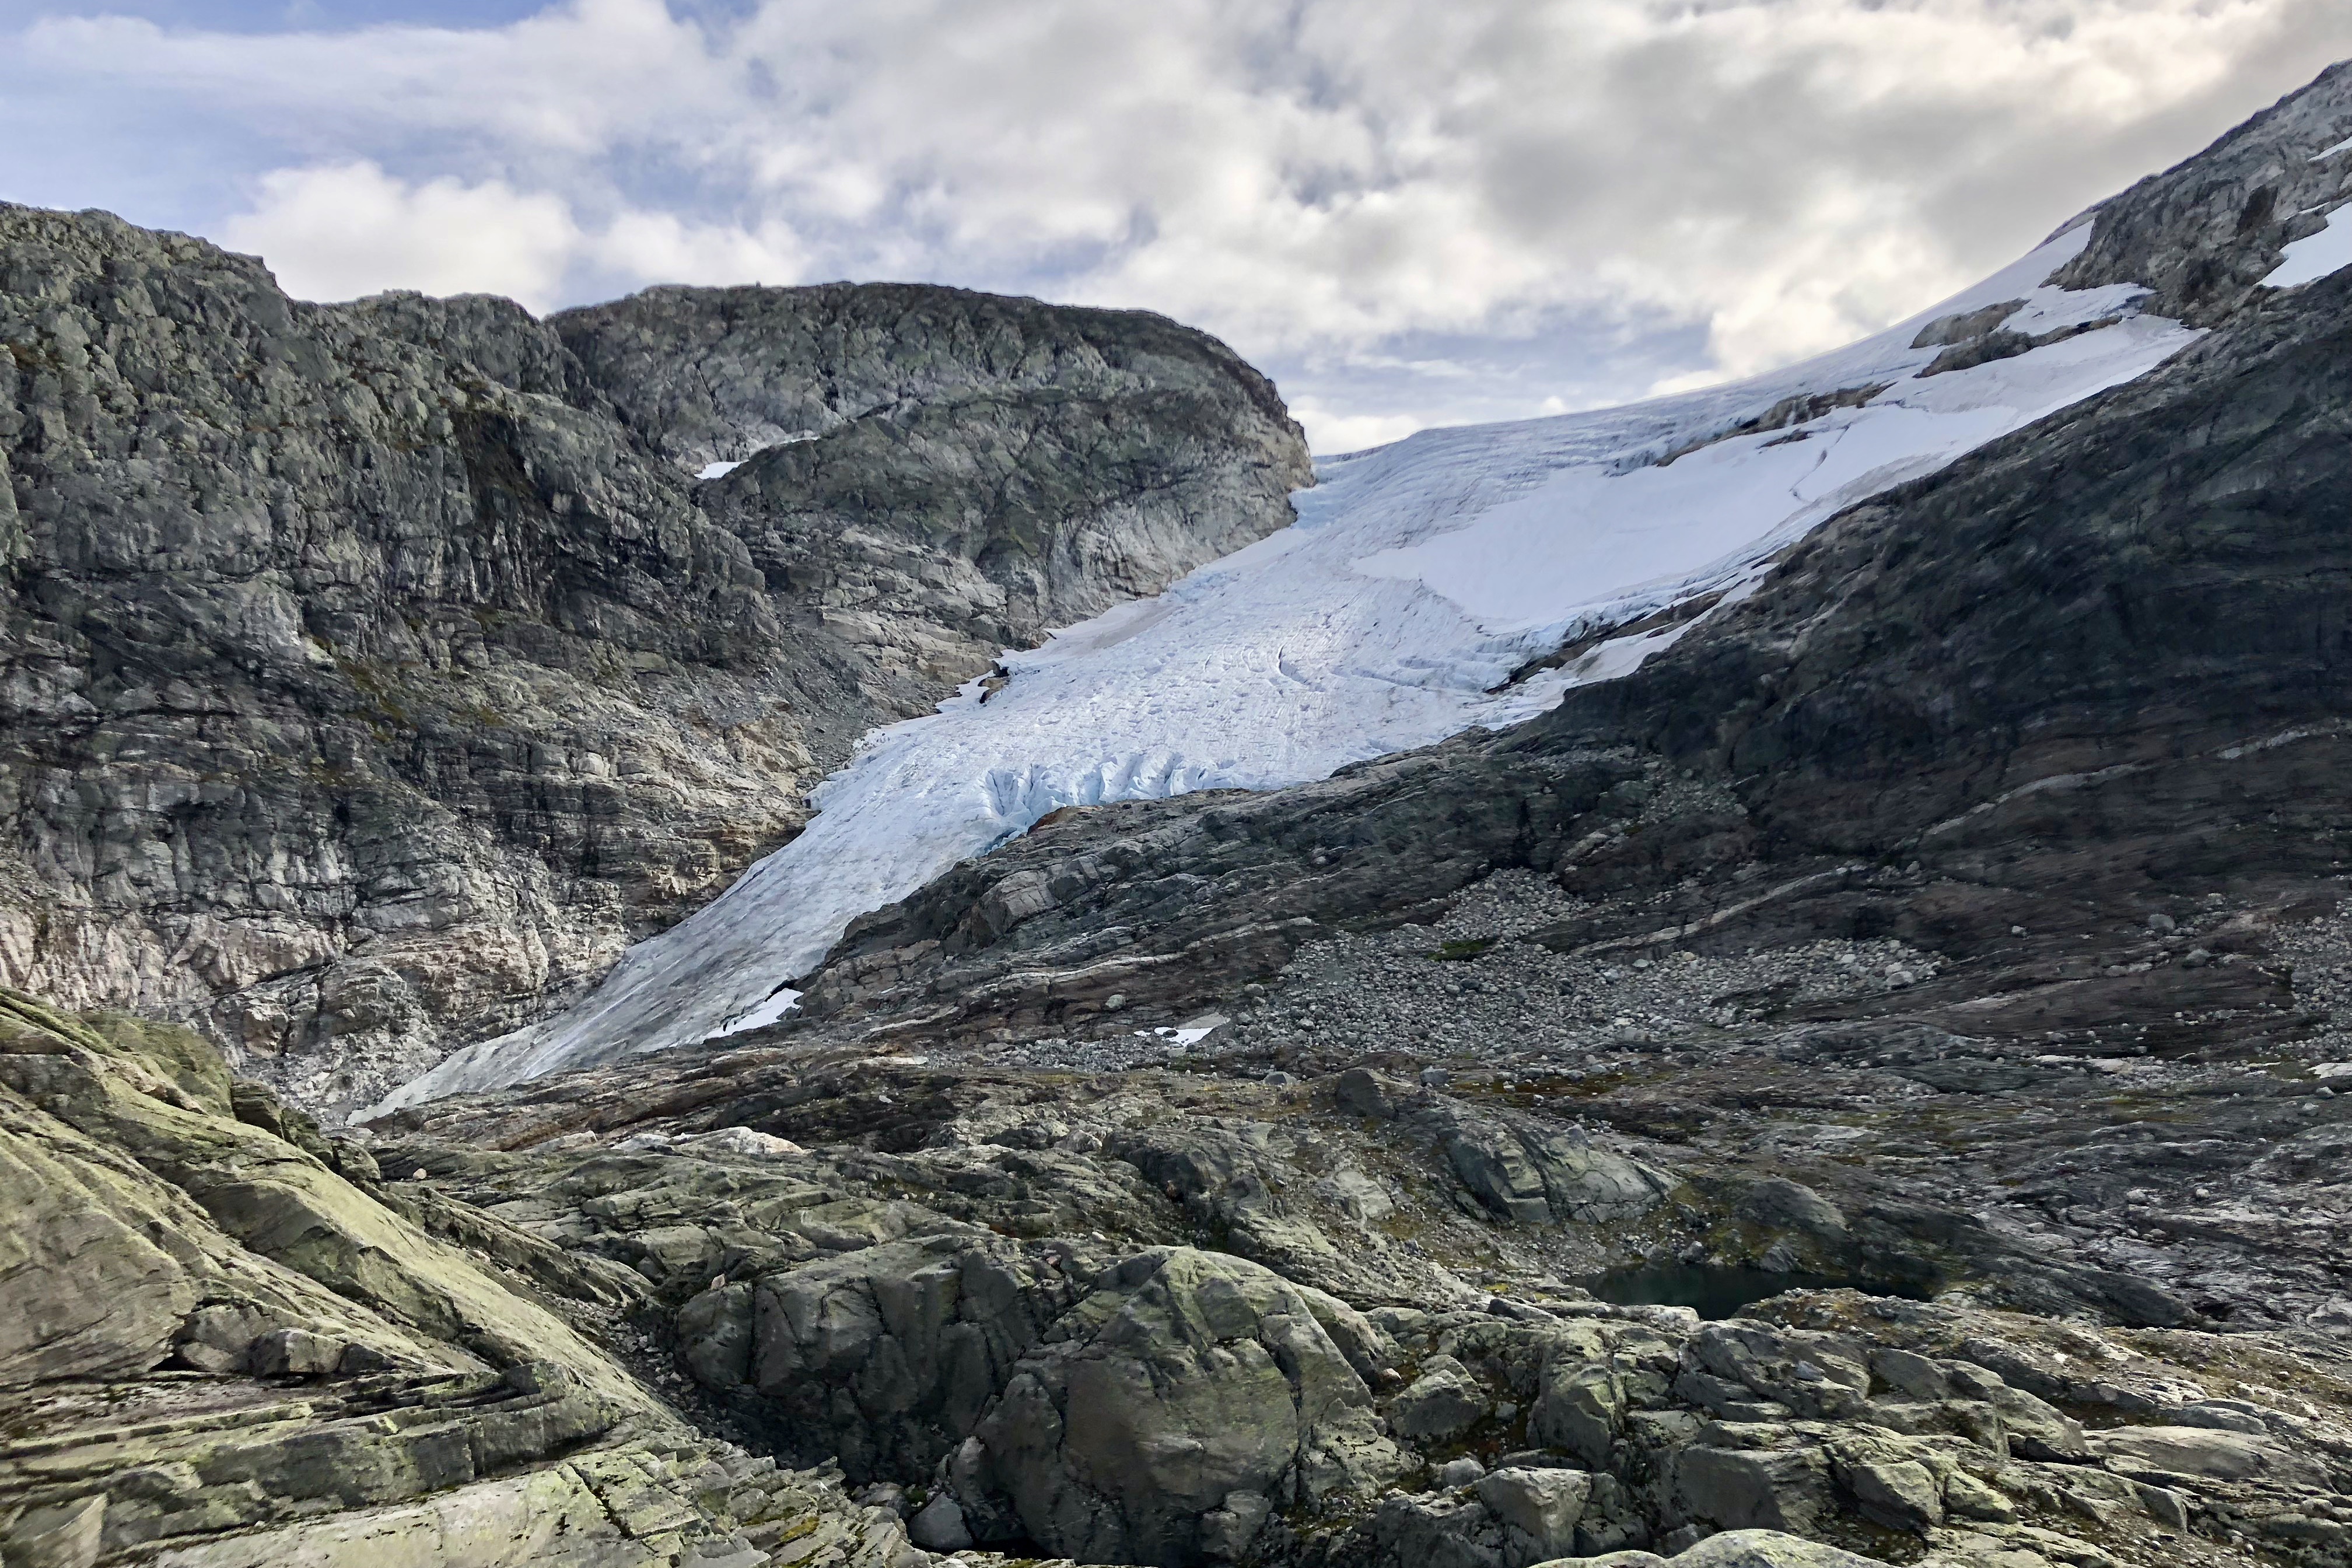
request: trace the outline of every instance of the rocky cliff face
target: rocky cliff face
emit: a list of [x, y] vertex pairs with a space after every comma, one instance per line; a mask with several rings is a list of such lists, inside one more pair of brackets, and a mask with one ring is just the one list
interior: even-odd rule
[[839, 284], [796, 289], [657, 289], [613, 304], [561, 314], [549, 321], [633, 432], [689, 472], [739, 462], [696, 492], [704, 512], [744, 542], [767, 584], [790, 600], [798, 637], [844, 647], [909, 713], [926, 710], [937, 689], [986, 672], [996, 652], [1158, 590], [1197, 565], [1258, 539], [1287, 513], [1287, 491], [1312, 483], [1297, 429], [1267, 381], [1214, 341], [1144, 312], [1082, 311], [936, 287]]
[[[1307, 473], [1302, 442], [1269, 386], [1215, 342], [1150, 316], [1056, 309], [935, 289], [667, 291], [541, 324], [504, 300], [394, 296], [332, 308], [288, 301], [257, 262], [104, 217], [0, 208], [0, 973], [62, 999], [190, 1018], [300, 1098], [323, 1105], [361, 1102], [462, 1041], [512, 1028], [604, 967], [626, 942], [673, 921], [805, 820], [805, 794], [869, 727], [921, 712], [993, 657], [1280, 526]], [[720, 481], [697, 484], [698, 459], [720, 448], [751, 460]]]

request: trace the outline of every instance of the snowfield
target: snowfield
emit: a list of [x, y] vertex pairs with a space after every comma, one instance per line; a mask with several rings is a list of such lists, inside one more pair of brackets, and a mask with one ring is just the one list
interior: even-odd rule
[[2328, 276], [2352, 264], [2352, 208], [2339, 208], [2326, 215], [2322, 230], [2284, 246], [2280, 264], [2263, 279], [2263, 286], [2275, 289], [2296, 288]]
[[[821, 810], [798, 839], [748, 869], [724, 895], [669, 931], [632, 948], [596, 991], [565, 1015], [458, 1052], [369, 1112], [743, 1030], [776, 1019], [853, 917], [903, 898], [962, 859], [986, 852], [1055, 809], [1220, 787], [1272, 789], [1324, 777], [1345, 764], [1523, 720], [1555, 704], [1569, 687], [1622, 675], [1705, 618], [1601, 643], [1573, 662], [1512, 683], [1513, 674], [1567, 643], [1718, 589], [1728, 603], [1759, 580], [1769, 555], [1841, 510], [2164, 362], [2199, 334], [2135, 310], [2133, 287], [2065, 292], [2042, 284], [2089, 240], [2086, 222], [1953, 300], [1850, 348], [1751, 381], [1616, 409], [1484, 426], [1429, 430], [1382, 448], [1322, 461], [1292, 527], [1195, 572], [1156, 599], [1123, 605], [1003, 661], [1013, 679], [984, 702], [976, 683], [929, 716], [877, 731], [815, 795]], [[1920, 375], [1946, 349], [1911, 346], [1927, 323], [2016, 301], [2000, 324], [2031, 338], [2090, 328], [1975, 368]], [[1736, 429], [1778, 409], [1770, 428]]]

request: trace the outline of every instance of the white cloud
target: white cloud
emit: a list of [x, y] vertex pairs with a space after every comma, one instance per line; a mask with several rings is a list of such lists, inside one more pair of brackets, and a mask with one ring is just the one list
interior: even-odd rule
[[672, 214], [633, 210], [617, 215], [593, 244], [592, 254], [600, 269], [631, 279], [703, 285], [751, 283], [790, 284], [803, 279], [808, 257], [798, 237], [786, 224], [771, 219], [753, 230], [732, 225], [686, 221]]
[[1320, 455], [1335, 455], [1358, 451], [1399, 440], [1425, 426], [1429, 421], [1414, 415], [1383, 415], [1353, 413], [1332, 408], [1312, 393], [1292, 396], [1288, 401], [1290, 411], [1307, 434], [1311, 449]]
[[[1585, 323], [1585, 364], [1559, 360], [1559, 385], [1528, 389], [1526, 405], [1743, 372], [1836, 344], [1906, 313], [2017, 255], [2074, 209], [2196, 147], [2352, 47], [2352, 10], [2336, 0], [1304, 0], [1276, 7], [1243, 0], [761, 0], [745, 13], [697, 19], [649, 0], [580, 0], [506, 26], [220, 36], [104, 19], [39, 23], [20, 40], [31, 70], [121, 94], [178, 95], [192, 113], [278, 150], [252, 208], [210, 230], [270, 255], [289, 279], [500, 288], [541, 301], [653, 282], [910, 276], [1160, 310], [1209, 328], [1284, 374], [1323, 443], [1392, 429], [1404, 414], [1349, 405], [1349, 390], [1411, 335], [1486, 340], [1503, 356], [1568, 321]], [[1681, 323], [1705, 345], [1667, 365], [1627, 333]], [[1419, 421], [1468, 407], [1461, 379], [1430, 375]]]
[[299, 298], [345, 300], [400, 287], [438, 294], [480, 291], [508, 295], [536, 310], [552, 300], [583, 239], [563, 201], [549, 194], [520, 194], [497, 179], [470, 186], [451, 177], [409, 185], [368, 161], [274, 172], [262, 178], [256, 205], [223, 224], [219, 237], [232, 247], [259, 253], [271, 264], [283, 287]]

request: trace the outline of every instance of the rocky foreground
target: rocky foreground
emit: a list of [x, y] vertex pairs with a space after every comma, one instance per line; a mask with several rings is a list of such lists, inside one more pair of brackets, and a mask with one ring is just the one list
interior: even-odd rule
[[[2352, 1536], [2352, 1305], [2222, 1321], [2141, 1261], [2174, 1251], [2276, 1309], [2283, 1278], [2326, 1289], [2341, 1253], [2246, 1187], [2170, 1213], [2180, 1182], [2215, 1180], [2236, 1114], [2219, 1080], [2171, 1105], [2214, 1117], [2149, 1150], [2126, 1259], [2067, 1190], [2064, 1150], [2147, 1088], [2103, 1072], [2012, 1127], [2013, 1150], [1989, 1152], [1965, 1114], [2014, 1091], [1929, 1089], [1918, 1076], [1972, 1063], [1833, 1041], [1773, 1100], [1726, 1104], [1738, 1068], [1674, 1074], [1645, 1039], [1573, 1073], [1506, 1058], [1483, 1070], [1265, 1070], [1228, 1024], [1196, 1040], [1126, 1037], [1148, 1066], [1019, 1068], [814, 1044], [756, 1046], [409, 1112], [369, 1133], [325, 1135], [181, 1031], [107, 1016], [76, 1020], [12, 994], [0, 1018], [0, 1285], [12, 1307], [1, 1338], [0, 1563], [35, 1564], [924, 1563], [1053, 1556], [1085, 1562], [1521, 1568], [1554, 1560], [1730, 1565], [2343, 1563]], [[1425, 957], [1386, 952], [1376, 967], [1503, 1005], [1528, 996], [1442, 930]], [[1975, 1215], [1937, 1203], [2039, 1158], [2050, 1173], [2032, 1201]], [[2307, 1163], [2335, 1130], [2290, 1137], [2267, 1174], [2332, 1205]], [[1339, 1013], [1338, 966], [1274, 989], [1266, 1007]], [[1838, 948], [1814, 984], [1878, 989]]]

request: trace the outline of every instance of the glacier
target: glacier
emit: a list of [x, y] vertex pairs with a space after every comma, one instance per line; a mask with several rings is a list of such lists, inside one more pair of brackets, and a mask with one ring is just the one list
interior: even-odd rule
[[[2149, 372], [2200, 334], [2136, 308], [2144, 290], [2124, 284], [2068, 292], [2044, 282], [2089, 241], [2081, 220], [2007, 268], [1906, 321], [1838, 352], [1739, 383], [1608, 410], [1423, 432], [1381, 448], [1321, 460], [1292, 526], [1193, 573], [1154, 599], [1129, 603], [1002, 660], [1011, 678], [992, 694], [974, 682], [931, 714], [877, 731], [816, 794], [810, 826], [694, 916], [627, 951], [595, 990], [570, 1010], [515, 1033], [467, 1046], [362, 1114], [705, 1039], [775, 1021], [853, 918], [903, 898], [964, 858], [984, 854], [1054, 810], [1213, 788], [1273, 789], [1321, 778], [1348, 764], [1526, 720], [1555, 704], [1570, 687], [1621, 676], [1759, 583], [1776, 552], [1852, 503], [1927, 474], [2053, 411]], [[1978, 311], [2040, 345], [1990, 363], [1925, 375], [1945, 347], [1914, 345], [1929, 323]], [[1563, 647], [1711, 593], [1721, 596], [1699, 616], [1601, 640], [1579, 658], [1514, 679]]]

